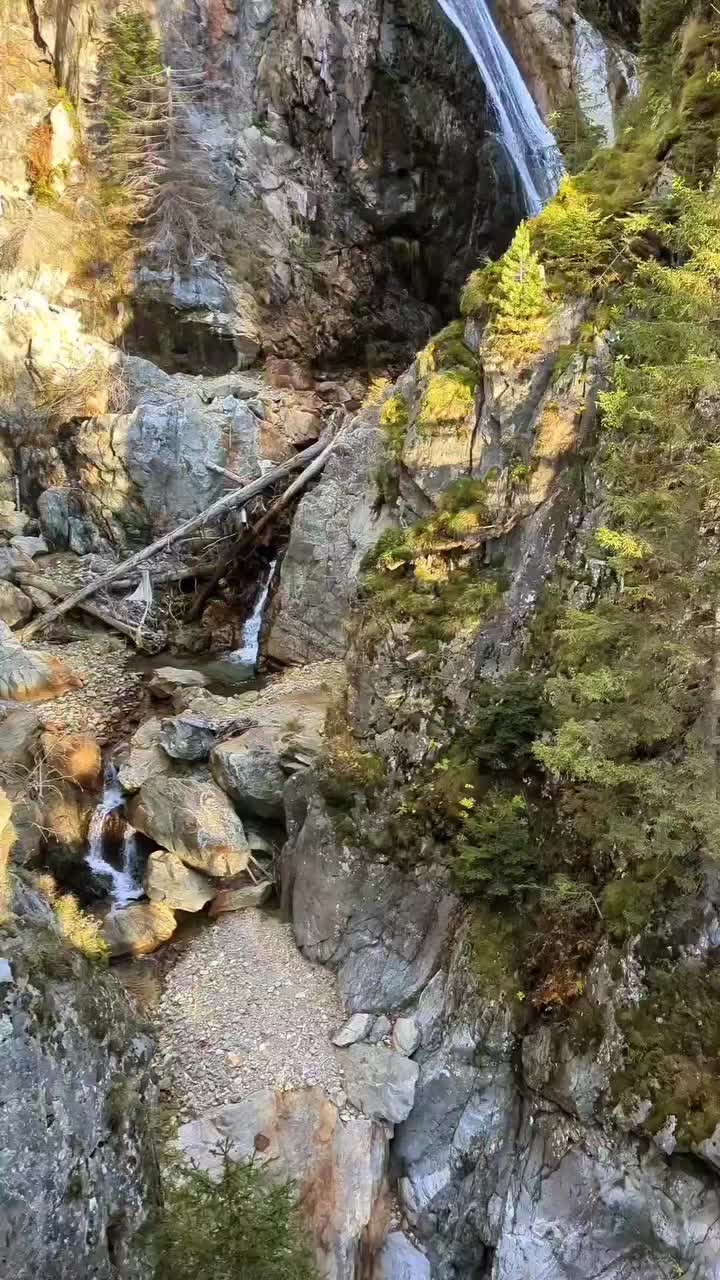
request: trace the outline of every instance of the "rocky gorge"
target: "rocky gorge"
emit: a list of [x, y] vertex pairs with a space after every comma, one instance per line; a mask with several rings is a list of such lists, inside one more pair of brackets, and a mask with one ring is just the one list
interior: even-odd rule
[[71, 6], [7, 5], [2, 20], [0, 208], [0, 1045], [3, 1133], [0, 1161], [0, 1276], [10, 1278], [326, 1280], [713, 1280], [720, 1275], [717, 797], [717, 257], [720, 28], [712, 5], [499, 3], [493, 17], [481, 0], [256, 0], [163, 7], [79, 0]]

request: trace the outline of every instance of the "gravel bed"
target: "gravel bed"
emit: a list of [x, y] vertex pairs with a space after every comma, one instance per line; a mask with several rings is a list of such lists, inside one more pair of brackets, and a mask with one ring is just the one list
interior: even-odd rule
[[214, 1106], [239, 1101], [262, 1087], [285, 1089], [320, 1085], [339, 1106], [345, 1103], [339, 1059], [330, 1038], [345, 1019], [332, 973], [307, 961], [297, 949], [290, 927], [272, 913], [249, 910], [222, 916], [195, 937], [168, 976], [157, 1014], [159, 1043], [158, 1062], [164, 1088], [183, 1116], [196, 1116]]

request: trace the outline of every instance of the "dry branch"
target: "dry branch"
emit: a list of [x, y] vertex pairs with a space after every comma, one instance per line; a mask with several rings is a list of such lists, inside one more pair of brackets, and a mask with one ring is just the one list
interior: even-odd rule
[[[189, 614], [191, 621], [197, 618], [211, 593], [244, 546], [255, 541], [274, 518], [309, 481], [322, 470], [329, 456], [336, 446], [343, 432], [342, 427], [335, 437], [325, 444], [325, 436], [317, 443], [323, 449], [275, 501], [251, 529], [247, 530], [220, 561], [211, 578], [198, 593]], [[212, 466], [211, 469], [230, 475], [224, 469]]]
[[198, 515], [190, 518], [140, 551], [136, 553], [103, 575], [80, 588], [62, 601], [32, 621], [20, 634], [20, 640], [26, 640], [112, 582], [127, 575], [131, 570], [207, 523], [243, 505], [276, 481], [314, 458], [325, 449], [328, 441], [324, 438], [308, 448], [244, 487], [227, 493]]
[[[129, 638], [138, 648], [142, 648], [142, 628], [120, 619], [101, 607], [84, 601], [77, 606], [82, 611], [95, 618]], [[41, 590], [64, 602], [68, 597], [68, 592], [43, 577]], [[18, 573], [17, 578], [21, 586], [25, 581], [29, 585], [36, 585], [33, 581], [34, 575]], [[22, 638], [26, 635], [23, 631]]]

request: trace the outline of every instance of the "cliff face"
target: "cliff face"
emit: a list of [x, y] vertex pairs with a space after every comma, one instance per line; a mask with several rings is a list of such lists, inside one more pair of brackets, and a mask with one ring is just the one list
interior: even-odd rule
[[[681, 79], [674, 89], [688, 133], [674, 133], [674, 116], [648, 139], [645, 112], [617, 151], [602, 154], [517, 236], [500, 264], [472, 277], [462, 295], [465, 317], [432, 339], [406, 374], [361, 413], [318, 488], [302, 501], [283, 571], [269, 647], [302, 661], [305, 648], [336, 655], [349, 643], [350, 693], [316, 782], [291, 795], [283, 877], [298, 942], [310, 957], [333, 966], [350, 1009], [411, 1022], [419, 1071], [412, 1113], [397, 1129], [391, 1153], [403, 1206], [441, 1280], [472, 1274], [508, 1280], [526, 1274], [644, 1279], [677, 1271], [708, 1280], [717, 1276], [716, 956], [716, 654], [705, 639], [715, 610], [705, 542], [715, 536], [714, 442], [718, 357], [703, 300], [715, 295], [706, 250], [718, 218], [713, 149], [701, 148]], [[319, 541], [344, 490], [351, 540]], [[615, 239], [628, 201], [643, 210], [636, 240]], [[610, 277], [614, 306], [609, 333], [603, 288]], [[679, 643], [685, 656], [681, 674], [669, 655]], [[335, 606], [323, 616], [318, 605], [328, 588]], [[688, 323], [675, 328], [681, 295]]]
[[150, 1076], [152, 1042], [134, 1023], [122, 992], [111, 976], [96, 969], [63, 941], [45, 899], [18, 885], [13, 903], [14, 916], [2, 929], [0, 981], [0, 1059], [2, 1063], [3, 1144], [0, 1159], [0, 1272], [17, 1280], [31, 1280], [40, 1275], [50, 1280], [67, 1280], [78, 1275], [135, 1279], [146, 1276], [147, 1265], [137, 1237], [157, 1194], [155, 1158], [149, 1125], [157, 1089]]

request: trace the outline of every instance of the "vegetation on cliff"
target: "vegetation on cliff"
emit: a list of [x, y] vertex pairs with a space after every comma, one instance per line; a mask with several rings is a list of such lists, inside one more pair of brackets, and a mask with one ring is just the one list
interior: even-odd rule
[[[569, 564], [561, 561], [543, 596], [517, 675], [474, 685], [461, 726], [455, 723], [435, 752], [386, 802], [399, 857], [429, 846], [442, 850], [458, 890], [495, 918], [509, 973], [517, 974], [532, 1004], [545, 1010], [571, 1005], [583, 990], [585, 968], [603, 933], [619, 948], [637, 934], [648, 940], [662, 932], [679, 903], [692, 904], [720, 844], [716, 741], [718, 710], [717, 525], [720, 508], [720, 186], [716, 172], [720, 119], [720, 21], [712, 5], [647, 0], [642, 20], [643, 89], [612, 149], [597, 152], [579, 175], [567, 178], [540, 216], [519, 228], [505, 257], [472, 273], [462, 297], [462, 312], [484, 328], [484, 355], [525, 369], [560, 303], [580, 298], [586, 314], [578, 339], [557, 357], [558, 371], [591, 349], [598, 333], [610, 347], [606, 385], [599, 397], [599, 431], [589, 444], [594, 512]], [[655, 1132], [675, 1113], [680, 1142], [698, 1141], [716, 1123], [715, 1091], [706, 1087], [716, 1052], [706, 1036], [655, 1012], [667, 984], [646, 943], [651, 975], [647, 1001], [627, 1019], [628, 1065], [618, 1090], [649, 1089], [654, 1104], [646, 1126]], [[410, 643], [438, 647], [459, 635], [454, 595], [437, 585], [447, 574], [448, 519], [459, 520], [465, 537], [468, 511], [453, 509], [452, 489], [431, 518], [382, 538], [368, 568], [370, 615], [379, 608], [411, 626]], [[425, 625], [427, 606], [419, 564], [435, 568], [431, 633]], [[467, 559], [468, 589], [482, 590], [486, 568]], [[704, 990], [716, 1013], [701, 1009], [703, 1025], [717, 1018], [716, 995]], [[698, 986], [691, 974], [687, 1008], [698, 1008]], [[475, 507], [478, 527], [503, 524]]]
[[273, 1183], [256, 1163], [233, 1161], [227, 1148], [223, 1150], [220, 1177], [213, 1177], [197, 1167], [183, 1167], [167, 1185], [162, 1211], [148, 1236], [156, 1259], [155, 1280], [236, 1280], [318, 1280], [319, 1274], [304, 1235], [292, 1186], [287, 1183]]

